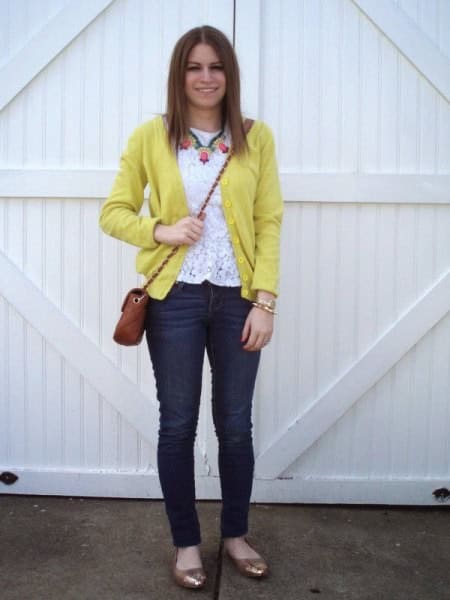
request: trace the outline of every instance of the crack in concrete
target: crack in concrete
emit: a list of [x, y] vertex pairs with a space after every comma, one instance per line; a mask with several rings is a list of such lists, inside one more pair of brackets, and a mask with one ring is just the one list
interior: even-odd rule
[[217, 564], [216, 576], [215, 578], [213, 594], [213, 600], [219, 600], [222, 571], [223, 551], [223, 541], [220, 541], [219, 547], [216, 564]]

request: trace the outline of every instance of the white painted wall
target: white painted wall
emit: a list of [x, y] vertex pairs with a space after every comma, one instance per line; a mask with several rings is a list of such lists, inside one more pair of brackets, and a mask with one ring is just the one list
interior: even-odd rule
[[[0, 484], [0, 492], [140, 497], [161, 497], [155, 464], [158, 410], [151, 368], [145, 345], [137, 349], [118, 347], [110, 338], [124, 292], [139, 279], [134, 274], [135, 249], [101, 234], [97, 224], [99, 206], [108, 194], [126, 137], [137, 124], [164, 110], [167, 64], [175, 39], [193, 25], [210, 22], [235, 38], [242, 71], [245, 113], [268, 122], [276, 137], [285, 208], [282, 242], [282, 283], [274, 341], [264, 352], [254, 402], [254, 434], [257, 460], [254, 501], [434, 504], [433, 489], [450, 485], [450, 168], [450, 36], [450, 1], [288, 0], [185, 1], [101, 0], [90, 1], [0, 1], [0, 470], [20, 475], [13, 487]], [[203, 393], [196, 458], [198, 498], [219, 498], [217, 451], [207, 388]]]

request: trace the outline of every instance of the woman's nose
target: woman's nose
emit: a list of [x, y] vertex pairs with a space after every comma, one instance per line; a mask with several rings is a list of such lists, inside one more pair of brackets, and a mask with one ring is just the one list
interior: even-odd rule
[[205, 81], [209, 81], [211, 78], [211, 70], [208, 68], [210, 67], [204, 67], [202, 71], [202, 79]]

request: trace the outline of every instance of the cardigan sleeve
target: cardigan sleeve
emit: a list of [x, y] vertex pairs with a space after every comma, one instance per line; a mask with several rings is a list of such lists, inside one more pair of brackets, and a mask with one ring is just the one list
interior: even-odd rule
[[253, 290], [265, 290], [271, 292], [277, 297], [278, 293], [280, 246], [280, 234], [283, 210], [283, 202], [281, 194], [273, 135], [268, 126], [264, 125], [261, 133], [260, 152], [260, 167], [254, 207], [255, 249], [255, 264], [252, 285]]
[[101, 208], [99, 220], [100, 226], [105, 233], [133, 245], [143, 248], [155, 248], [158, 244], [153, 237], [154, 226], [161, 220], [157, 217], [138, 216], [144, 200], [144, 190], [147, 183], [147, 177], [143, 162], [143, 132], [142, 127], [137, 127], [129, 138], [126, 148], [121, 156], [119, 170], [115, 178], [110, 195]]

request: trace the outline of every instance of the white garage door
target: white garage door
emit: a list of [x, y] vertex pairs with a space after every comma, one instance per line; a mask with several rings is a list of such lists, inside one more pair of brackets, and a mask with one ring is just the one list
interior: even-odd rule
[[[349, 0], [170, 2], [129, 0], [1, 2], [0, 125], [0, 323], [1, 335], [0, 470], [19, 476], [13, 485], [0, 484], [0, 492], [140, 497], [162, 497], [155, 467], [158, 411], [151, 368], [145, 346], [135, 349], [117, 347], [110, 338], [123, 293], [136, 282], [133, 249], [98, 232], [98, 209], [109, 190], [126, 137], [137, 124], [164, 110], [167, 63], [175, 40], [187, 29], [202, 22], [216, 25], [234, 39], [242, 67], [244, 106], [248, 115], [266, 120], [275, 132], [285, 204], [282, 246], [282, 282], [275, 339], [263, 356], [254, 405], [256, 472], [253, 500], [279, 502], [438, 503], [434, 490], [450, 486], [450, 234], [450, 60], [450, 2]], [[205, 385], [196, 450], [198, 498], [220, 498], [216, 442], [212, 424], [208, 390]]]

